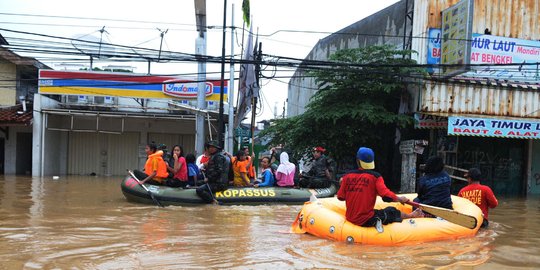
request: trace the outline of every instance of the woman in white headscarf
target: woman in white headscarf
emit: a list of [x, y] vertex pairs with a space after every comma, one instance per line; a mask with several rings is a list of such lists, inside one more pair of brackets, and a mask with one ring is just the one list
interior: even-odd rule
[[293, 163], [289, 162], [289, 157], [287, 153], [283, 151], [280, 155], [280, 164], [276, 171], [275, 175], [277, 181], [277, 185], [283, 187], [290, 187], [294, 186], [294, 179], [296, 167]]

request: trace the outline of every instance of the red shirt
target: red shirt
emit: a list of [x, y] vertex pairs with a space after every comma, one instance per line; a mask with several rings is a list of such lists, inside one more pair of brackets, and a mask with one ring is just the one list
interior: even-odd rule
[[397, 196], [385, 186], [383, 177], [378, 173], [374, 171], [359, 170], [343, 176], [340, 188], [337, 194], [337, 199], [346, 201], [346, 220], [360, 226], [374, 216], [374, 207], [377, 195], [384, 197], [389, 197], [396, 201], [397, 201]]
[[472, 183], [467, 186], [463, 188], [459, 191], [458, 196], [461, 197], [466, 198], [476, 204], [482, 211], [485, 219], [488, 219], [488, 208], [494, 208], [498, 205], [498, 201], [494, 195], [490, 187], [476, 183]]

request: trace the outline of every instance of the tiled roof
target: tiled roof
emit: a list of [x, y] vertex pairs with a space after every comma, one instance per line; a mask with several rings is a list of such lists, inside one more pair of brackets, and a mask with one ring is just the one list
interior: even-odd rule
[[0, 126], [15, 126], [22, 125], [27, 126], [32, 124], [33, 115], [32, 110], [32, 106], [27, 105], [26, 112], [22, 112], [22, 104], [0, 109]]

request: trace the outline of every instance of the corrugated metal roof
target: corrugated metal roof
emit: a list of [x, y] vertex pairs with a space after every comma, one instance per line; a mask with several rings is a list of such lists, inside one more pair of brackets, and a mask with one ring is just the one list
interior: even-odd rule
[[540, 92], [531, 90], [522, 90], [501, 86], [496, 87], [476, 84], [448, 83], [427, 82], [420, 98], [421, 112], [450, 113], [488, 115], [504, 116], [528, 118], [540, 118]]

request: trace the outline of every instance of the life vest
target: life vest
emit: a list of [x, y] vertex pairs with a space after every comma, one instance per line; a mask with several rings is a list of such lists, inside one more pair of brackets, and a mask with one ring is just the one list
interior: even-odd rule
[[156, 174], [156, 175], [153, 180], [158, 180], [160, 183], [162, 179], [169, 177], [168, 176], [167, 167], [165, 162], [162, 157], [163, 153], [163, 151], [159, 150], [153, 154], [149, 155], [145, 165], [145, 173], [149, 175], [153, 172], [153, 170], [152, 166], [153, 160], [157, 159], [158, 163]]

